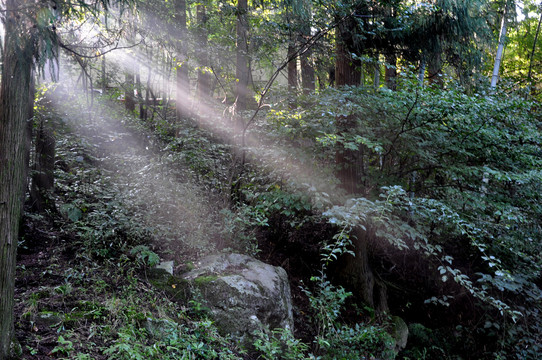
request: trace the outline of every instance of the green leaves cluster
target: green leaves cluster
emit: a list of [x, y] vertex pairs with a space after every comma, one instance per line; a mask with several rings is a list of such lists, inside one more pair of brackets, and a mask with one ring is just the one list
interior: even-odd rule
[[[359, 87], [326, 90], [305, 100], [304, 106], [291, 110], [275, 108], [269, 115], [277, 133], [285, 134], [293, 141], [304, 141], [315, 155], [325, 160], [339, 152], [354, 152], [356, 157], [350, 160], [358, 167], [357, 192], [341, 205], [331, 208], [326, 214], [336, 224], [351, 226], [371, 226], [377, 229], [375, 244], [383, 238], [400, 251], [417, 251], [445, 284], [450, 278], [461, 285], [471, 295], [498, 310], [491, 318], [506, 324], [507, 331], [531, 338], [539, 333], [535, 318], [542, 308], [542, 293], [536, 284], [541, 275], [542, 260], [538, 255], [542, 244], [540, 194], [542, 183], [542, 154], [539, 149], [542, 138], [539, 107], [518, 94], [490, 94], [483, 89], [470, 96], [452, 81], [447, 82], [443, 88], [432, 87], [422, 88], [407, 74], [400, 77], [397, 92]], [[453, 300], [453, 293], [434, 298], [445, 305]], [[465, 259], [473, 259], [476, 265], [469, 268], [463, 267]], [[521, 351], [510, 344], [500, 343], [508, 351]], [[515, 326], [506, 321], [509, 317], [516, 321]], [[503, 341], [503, 332], [494, 336]], [[344, 126], [343, 119], [348, 119], [348, 128]], [[529, 351], [532, 355], [537, 349], [533, 346]], [[393, 264], [393, 254], [387, 252]]]

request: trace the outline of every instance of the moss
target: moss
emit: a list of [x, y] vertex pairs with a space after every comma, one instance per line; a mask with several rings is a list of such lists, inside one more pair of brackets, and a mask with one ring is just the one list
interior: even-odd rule
[[194, 279], [194, 283], [198, 286], [204, 285], [212, 282], [217, 280], [218, 278], [218, 276], [214, 275], [209, 275], [207, 276], [201, 276]]
[[149, 282], [156, 288], [164, 291], [170, 295], [172, 299], [178, 302], [182, 302], [186, 301], [189, 297], [189, 285], [188, 281], [172, 275], [168, 275], [161, 278], [149, 278]]

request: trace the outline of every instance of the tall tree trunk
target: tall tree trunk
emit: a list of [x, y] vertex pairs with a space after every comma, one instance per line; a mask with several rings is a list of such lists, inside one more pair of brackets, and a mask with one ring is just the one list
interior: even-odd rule
[[[349, 24], [343, 23], [338, 28], [336, 50], [335, 77], [335, 83], [337, 87], [348, 85], [359, 86], [361, 78], [361, 63], [357, 60], [353, 59], [346, 43], [344, 40], [343, 35], [348, 33], [349, 29]], [[358, 167], [357, 167], [359, 151], [355, 151], [341, 147], [336, 150], [336, 159], [335, 159], [337, 170], [336, 174], [344, 189], [351, 193], [357, 192]], [[356, 119], [352, 116], [342, 116], [337, 119], [338, 130], [339, 134], [347, 134], [351, 129], [356, 127]]]
[[[336, 51], [335, 76], [335, 83], [337, 87], [348, 85], [359, 86], [361, 79], [361, 63], [353, 59], [350, 51], [342, 36], [345, 32], [349, 31], [347, 27], [349, 25], [342, 23], [338, 29]], [[356, 192], [356, 186], [358, 175], [356, 170], [357, 156], [358, 151], [349, 150], [342, 147], [336, 150], [336, 156], [337, 176], [346, 190], [351, 193]], [[350, 116], [344, 116], [337, 119], [338, 129], [340, 134], [347, 134], [351, 129], [356, 127], [356, 121], [354, 117]]]
[[338, 87], [346, 85], [352, 85], [356, 86], [360, 84], [361, 76], [360, 68], [361, 64], [359, 61], [352, 59], [350, 50], [348, 52], [347, 46], [339, 39], [338, 39], [336, 47], [335, 78], [335, 85]]
[[148, 69], [147, 83], [146, 81], [145, 98], [144, 103], [145, 105], [143, 113], [143, 117], [144, 121], [148, 121], [148, 115], [150, 103], [150, 93], [151, 85], [152, 71], [152, 67], [148, 65], [147, 71]]
[[[297, 90], [298, 84], [297, 60], [297, 57], [292, 60], [292, 61], [288, 62], [287, 68], [287, 72], [288, 78], [287, 77], [289, 92], [295, 94]], [[287, 55], [288, 60], [293, 57], [295, 52], [295, 44], [292, 38], [291, 38], [288, 44]]]
[[187, 27], [186, 4], [186, 0], [177, 0], [176, 5], [177, 25], [179, 29], [180, 39], [180, 43], [176, 69], [176, 108], [177, 120], [180, 121], [189, 117], [190, 115], [189, 111], [190, 107], [190, 86], [188, 74], [188, 66], [187, 55], [188, 51], [187, 40]]
[[370, 307], [382, 312], [389, 311], [387, 300], [387, 292], [386, 285], [376, 277], [370, 265], [369, 243], [376, 238], [376, 230], [369, 226], [365, 231], [358, 227], [353, 230], [353, 249], [355, 256], [348, 254], [344, 255], [337, 264], [334, 272], [341, 283], [357, 297]]
[[26, 170], [25, 157], [26, 152], [25, 131], [29, 112], [32, 60], [34, 50], [33, 43], [28, 37], [29, 31], [27, 24], [17, 13], [17, 9], [31, 4], [31, 0], [7, 0], [5, 4], [6, 14], [5, 25], [4, 60], [0, 88], [0, 360], [8, 359], [15, 337], [13, 321], [14, 290], [15, 270], [18, 233], [22, 209], [22, 199], [24, 194], [25, 174]]
[[55, 140], [51, 124], [48, 124], [42, 119], [36, 136], [35, 153], [35, 160], [33, 165], [31, 193], [30, 194], [32, 207], [32, 211], [41, 212], [54, 207], [53, 200], [51, 195], [54, 185], [54, 170], [55, 148]]
[[141, 68], [139, 64], [140, 63], [137, 63], [135, 73], [136, 71], [136, 85], [137, 97], [139, 105], [139, 115], [140, 119], [144, 119], [144, 113], [145, 107], [144, 100], [142, 94], [141, 73]]
[[420, 67], [418, 75], [418, 80], [420, 87], [423, 87], [424, 83], [426, 66], [425, 56], [422, 56], [421, 60], [420, 61]]
[[102, 57], [101, 76], [101, 85], [102, 95], [106, 95], [107, 85], [106, 66], [106, 58], [104, 54]]
[[25, 133], [25, 161], [24, 159], [26, 171], [24, 175], [25, 180], [24, 189], [24, 193], [28, 189], [30, 184], [29, 167], [31, 156], [31, 149], [32, 141], [34, 133], [34, 103], [36, 91], [35, 80], [35, 75], [33, 71], [31, 74], [31, 81], [29, 89], [29, 100], [27, 110], [27, 117]]
[[[310, 48], [303, 52], [300, 57], [301, 70], [301, 74], [303, 93], [308, 94], [314, 92], [316, 87], [315, 82], [315, 73], [314, 64], [312, 58], [312, 49]], [[301, 44], [305, 44], [310, 38], [311, 34], [310, 25], [303, 25], [302, 28]]]
[[312, 51], [309, 49], [300, 56], [301, 70], [302, 86], [304, 94], [309, 94], [315, 91], [316, 86], [315, 81], [315, 73], [314, 66], [312, 60]]
[[248, 95], [248, 83], [249, 79], [248, 68], [248, 24], [247, 19], [248, 5], [247, 0], [238, 0], [236, 34], [237, 32], [236, 49], [236, 77], [237, 81], [236, 88], [236, 111], [242, 111], [247, 109]]
[[[374, 292], [376, 284], [374, 275], [369, 263], [367, 244], [374, 232], [356, 229], [354, 247], [355, 257], [348, 256], [341, 262], [342, 270], [340, 274], [348, 287], [353, 291], [368, 305], [372, 307], [377, 306], [379, 310], [387, 308], [385, 293], [385, 288], [377, 289], [378, 297], [375, 302]], [[336, 176], [341, 182], [342, 187], [349, 193], [355, 193], [360, 191], [359, 185], [363, 176], [363, 154], [361, 149], [352, 150], [341, 146], [336, 149]], [[349, 32], [354, 26], [350, 24], [343, 24], [339, 26], [337, 44], [335, 74], [336, 86], [351, 85], [356, 86], [360, 85], [361, 75], [361, 62], [353, 59], [346, 43], [340, 35]], [[337, 119], [338, 133], [346, 135], [358, 126], [356, 118], [352, 116], [342, 116]], [[375, 75], [381, 73], [375, 69]]]
[[495, 88], [497, 84], [499, 76], [499, 72], [502, 56], [504, 49], [506, 39], [507, 27], [507, 21], [509, 6], [509, 0], [506, 0], [501, 24], [501, 28], [499, 38], [499, 42], [497, 50], [491, 82], [491, 90]]
[[397, 71], [396, 67], [397, 59], [396, 55], [393, 53], [388, 53], [386, 56], [385, 80], [387, 88], [395, 91], [397, 87]]
[[440, 51], [436, 51], [436, 52], [432, 54], [427, 65], [428, 76], [428, 80], [430, 84], [442, 85], [443, 83], [441, 75], [442, 65], [442, 55]]
[[125, 73], [125, 81], [124, 85], [125, 95], [125, 109], [131, 112], [135, 111], [134, 87], [134, 76], [133, 69], [128, 69]]
[[380, 65], [378, 61], [374, 63], [373, 70], [373, 86], [375, 89], [379, 89], [380, 85]]
[[297, 57], [292, 59], [295, 53], [295, 44], [292, 35], [290, 35], [290, 40], [288, 44], [287, 54], [287, 58], [292, 60], [288, 62], [287, 69], [287, 74], [289, 101], [290, 108], [294, 108], [296, 102], [295, 100], [297, 96], [298, 80], [297, 61]]
[[541, 5], [540, 10], [541, 11], [533, 44], [532, 50], [530, 56], [529, 67], [527, 79], [527, 80], [530, 87], [531, 96], [535, 94], [532, 78], [532, 71], [534, 60], [534, 56], [536, 48], [536, 46], [540, 31], [542, 22], [542, 7]]
[[197, 40], [196, 44], [198, 63], [199, 61], [198, 82], [198, 101], [200, 102], [209, 100], [210, 95], [210, 74], [207, 68], [209, 66], [208, 51], [208, 38], [206, 26], [207, 18], [205, 5], [201, 4], [197, 4], [197, 21], [199, 28], [197, 32]]

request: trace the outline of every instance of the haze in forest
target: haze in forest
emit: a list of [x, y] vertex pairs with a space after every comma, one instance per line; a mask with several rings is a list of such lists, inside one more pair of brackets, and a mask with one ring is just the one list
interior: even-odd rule
[[[0, 60], [0, 360], [18, 358], [286, 359], [538, 359], [542, 350], [542, 224], [541, 98], [542, 55], [540, 51], [541, 3], [533, 0], [439, 0], [433, 1], [355, 0], [328, 3], [308, 0], [274, 1], [98, 0], [4, 0], [0, 4], [2, 50]], [[232, 278], [239, 274], [216, 271], [197, 275], [189, 286], [184, 277], [212, 258], [257, 260], [280, 275], [280, 295], [246, 283], [265, 294], [261, 304], [250, 304], [252, 296], [228, 297]], [[254, 316], [255, 324], [234, 330], [238, 318]], [[234, 310], [254, 305], [257, 313], [240, 316]], [[214, 303], [217, 293], [230, 299], [228, 305]], [[238, 264], [231, 271], [246, 271]]]

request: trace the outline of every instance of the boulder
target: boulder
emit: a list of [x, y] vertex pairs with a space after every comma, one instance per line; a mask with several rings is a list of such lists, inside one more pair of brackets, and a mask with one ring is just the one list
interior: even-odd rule
[[392, 326], [392, 330], [391, 334], [394, 339], [396, 344], [394, 350], [399, 351], [405, 348], [407, 344], [409, 334], [409, 330], [407, 325], [403, 319], [398, 316], [392, 316], [391, 320]]
[[286, 272], [283, 268], [269, 265], [249, 256], [238, 254], [219, 254], [205, 257], [195, 264], [195, 268], [181, 276], [188, 288], [196, 291], [201, 297], [219, 331], [224, 334], [230, 334], [238, 339], [245, 345], [250, 345], [252, 340], [252, 334], [255, 330], [280, 328], [293, 330], [293, 320], [290, 288]]

